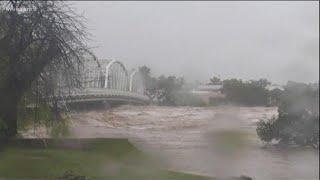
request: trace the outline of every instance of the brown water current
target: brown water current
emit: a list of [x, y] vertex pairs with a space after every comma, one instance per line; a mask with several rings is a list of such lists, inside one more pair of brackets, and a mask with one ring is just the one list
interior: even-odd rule
[[117, 108], [105, 110], [83, 112], [72, 115], [72, 119], [71, 132], [72, 136], [80, 138], [97, 137], [126, 137], [136, 146], [143, 151], [152, 155], [155, 159], [159, 161], [161, 166], [171, 169], [205, 175], [222, 177], [227, 176], [235, 176], [246, 175], [258, 180], [314, 180], [319, 179], [319, 155], [318, 151], [311, 148], [289, 148], [285, 149], [273, 147], [263, 148], [263, 144], [258, 138], [255, 131], [257, 120], [265, 118], [269, 118], [278, 113], [276, 107], [239, 107], [229, 106], [207, 107], [170, 107], [148, 106], [123, 106]]

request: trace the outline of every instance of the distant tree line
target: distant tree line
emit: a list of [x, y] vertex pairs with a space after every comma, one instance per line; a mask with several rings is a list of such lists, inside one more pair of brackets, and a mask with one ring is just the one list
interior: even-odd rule
[[152, 77], [150, 68], [146, 66], [139, 67], [139, 69], [144, 81], [146, 88], [145, 94], [152, 100], [152, 102], [158, 105], [162, 105], [177, 106], [177, 105], [184, 106], [204, 106], [205, 102], [200, 98], [194, 95], [188, 91], [187, 85], [185, 81], [182, 77], [170, 76], [166, 76], [162, 75], [158, 77]]
[[270, 97], [270, 93], [267, 88], [266, 90], [267, 85], [272, 84], [265, 79], [247, 81], [243, 81], [240, 79], [228, 79], [223, 81], [222, 82], [222, 87], [221, 92], [225, 95], [227, 100], [233, 103], [238, 104], [254, 106], [264, 106], [268, 105], [268, 101]]
[[262, 120], [258, 122], [256, 131], [262, 141], [269, 142], [276, 139], [281, 144], [310, 145], [314, 147], [319, 147], [319, 83], [312, 84], [308, 84], [289, 81], [285, 86], [283, 90], [278, 88], [268, 90], [267, 86], [271, 84], [270, 82], [265, 79], [247, 81], [243, 81], [239, 79], [228, 79], [222, 81], [217, 78], [211, 78], [209, 85], [210, 84], [217, 84], [221, 82], [222, 86], [221, 91], [225, 96], [227, 101], [233, 104], [253, 106], [278, 106], [278, 116], [268, 120]]
[[277, 105], [281, 91], [278, 87], [271, 90], [268, 89], [268, 86], [272, 84], [267, 79], [263, 79], [246, 81], [239, 79], [234, 78], [222, 80], [215, 76], [210, 79], [208, 85], [217, 85], [221, 86], [220, 91], [225, 97], [225, 98], [218, 97], [214, 97], [210, 98], [210, 104], [220, 105], [223, 104], [244, 105], [247, 106], [272, 106]]
[[142, 75], [146, 88], [145, 94], [155, 103], [159, 105], [184, 105], [195, 106], [216, 105], [229, 103], [234, 104], [252, 106], [270, 106], [277, 105], [281, 91], [280, 89], [268, 90], [267, 86], [271, 84], [271, 83], [265, 79], [246, 81], [239, 79], [231, 79], [221, 80], [220, 78], [216, 77], [211, 78], [208, 85], [221, 85], [222, 88], [220, 89], [221, 93], [225, 95], [225, 98], [214, 98], [215, 103], [211, 103], [211, 98], [209, 104], [207, 104], [198, 96], [190, 92], [191, 89], [196, 87], [187, 87], [189, 86], [182, 77], [170, 76], [163, 76], [155, 77], [151, 75], [151, 70], [148, 66], [143, 66], [138, 69]]

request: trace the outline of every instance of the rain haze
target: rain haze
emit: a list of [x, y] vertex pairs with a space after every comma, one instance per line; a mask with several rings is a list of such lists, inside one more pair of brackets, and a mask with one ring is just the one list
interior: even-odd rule
[[154, 75], [169, 74], [183, 77], [190, 82], [196, 80], [205, 82], [214, 75], [219, 76], [223, 79], [228, 78], [258, 79], [265, 78], [273, 82], [283, 84], [290, 80], [308, 82], [318, 82], [319, 66], [319, 2], [167, 2], [72, 2], [77, 11], [84, 15], [91, 37], [90, 45], [99, 59], [119, 59], [129, 67], [135, 67], [141, 65], [146, 65], [150, 67]]
[[187, 180], [319, 180], [319, 1], [241, 1], [92, 1], [23, 1], [0, 1], [0, 179], [100, 179], [117, 180], [122, 179]]

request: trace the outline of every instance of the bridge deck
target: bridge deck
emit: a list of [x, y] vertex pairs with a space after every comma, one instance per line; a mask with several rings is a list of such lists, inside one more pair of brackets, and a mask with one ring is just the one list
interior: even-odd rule
[[136, 102], [140, 102], [145, 103], [149, 101], [149, 99], [147, 96], [133, 92], [127, 91], [114, 90], [110, 89], [100, 88], [88, 88], [80, 90], [74, 91], [67, 95], [63, 96], [60, 96], [57, 98], [65, 100], [69, 102], [74, 102], [95, 101], [123, 101], [132, 102], [130, 101]]

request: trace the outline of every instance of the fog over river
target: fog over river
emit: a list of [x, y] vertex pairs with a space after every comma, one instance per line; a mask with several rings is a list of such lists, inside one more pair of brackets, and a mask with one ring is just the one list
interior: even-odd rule
[[310, 148], [298, 148], [284, 149], [273, 147], [263, 148], [263, 144], [258, 138], [255, 131], [257, 120], [264, 118], [270, 118], [278, 113], [276, 107], [239, 107], [229, 106], [207, 107], [172, 107], [150, 106], [123, 106], [121, 107], [104, 110], [95, 110], [72, 114], [71, 136], [80, 138], [103, 137], [108, 137], [127, 138], [139, 149], [152, 155], [159, 163], [162, 167], [181, 171], [213, 176], [235, 176], [246, 175], [258, 180], [268, 180], [272, 179], [291, 180], [314, 180], [319, 179], [319, 158], [318, 151]]

